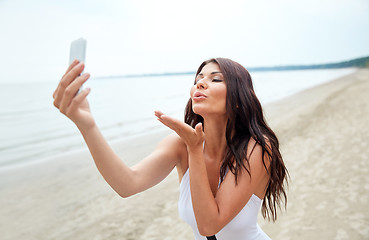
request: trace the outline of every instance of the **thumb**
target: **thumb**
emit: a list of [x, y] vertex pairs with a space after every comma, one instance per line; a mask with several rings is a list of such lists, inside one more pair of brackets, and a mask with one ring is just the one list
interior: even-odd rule
[[199, 123], [195, 126], [195, 130], [197, 135], [202, 135], [203, 133], [202, 127], [202, 123], [201, 122]]

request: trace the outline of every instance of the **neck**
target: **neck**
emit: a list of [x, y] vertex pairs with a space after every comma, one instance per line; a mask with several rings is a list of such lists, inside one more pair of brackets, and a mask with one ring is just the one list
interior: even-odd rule
[[227, 146], [226, 137], [225, 132], [226, 134], [226, 127], [227, 119], [225, 118], [221, 118], [218, 117], [214, 118], [204, 118], [204, 126], [205, 140], [204, 153], [211, 159], [218, 162], [222, 160], [224, 158], [226, 146]]

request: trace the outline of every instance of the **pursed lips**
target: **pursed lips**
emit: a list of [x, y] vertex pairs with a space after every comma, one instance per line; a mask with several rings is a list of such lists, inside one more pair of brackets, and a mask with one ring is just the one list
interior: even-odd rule
[[207, 97], [206, 95], [200, 92], [195, 92], [193, 96], [193, 100], [198, 101], [206, 99]]

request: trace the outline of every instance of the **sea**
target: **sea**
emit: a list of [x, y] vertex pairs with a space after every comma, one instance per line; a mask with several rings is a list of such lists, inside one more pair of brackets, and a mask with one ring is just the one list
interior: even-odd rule
[[[57, 110], [53, 105], [52, 94], [58, 83], [58, 78], [53, 81], [45, 82], [11, 83], [0, 83], [0, 170], [32, 164], [37, 162], [51, 160], [54, 156], [64, 154], [68, 152], [84, 150], [86, 146], [81, 135], [74, 124]], [[184, 109], [189, 97], [190, 89], [194, 82], [195, 75], [185, 75], [109, 78], [92, 78], [84, 85], [91, 88], [91, 92], [88, 98], [93, 115], [105, 138], [110, 142], [118, 141], [160, 131], [166, 128], [157, 121], [153, 110], [160, 110], [165, 113], [176, 118], [183, 119]], [[254, 72], [250, 72], [253, 80], [255, 91], [261, 102], [264, 105], [337, 78], [354, 72], [356, 68], [345, 68], [343, 69], [306, 70]]]

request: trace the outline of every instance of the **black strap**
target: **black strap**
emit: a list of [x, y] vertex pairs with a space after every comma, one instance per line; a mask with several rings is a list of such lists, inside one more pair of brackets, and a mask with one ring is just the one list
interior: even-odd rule
[[211, 236], [207, 236], [206, 238], [209, 240], [217, 240], [217, 237], [216, 239], [215, 235]]

